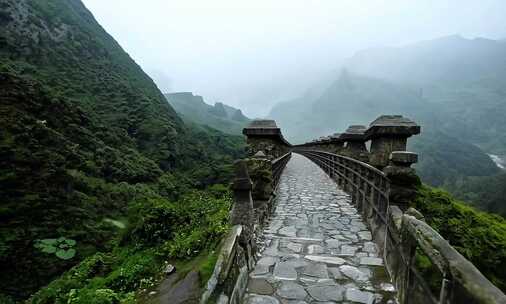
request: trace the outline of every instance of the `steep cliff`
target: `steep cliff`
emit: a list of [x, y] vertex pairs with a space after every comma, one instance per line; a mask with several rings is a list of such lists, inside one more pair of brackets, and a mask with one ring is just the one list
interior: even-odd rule
[[79, 0], [50, 0], [46, 1], [7, 0], [0, 2], [0, 196], [3, 200], [0, 204], [0, 302], [3, 294], [18, 299], [24, 299], [76, 263], [98, 251], [112, 250], [128, 223], [127, 214], [132, 205], [145, 203], [150, 199], [176, 200], [184, 187], [201, 187], [228, 179], [226, 165], [241, 155], [243, 138], [228, 136], [214, 130], [185, 125], [152, 81], [111, 36], [106, 33]]
[[250, 119], [243, 115], [240, 110], [224, 104], [220, 102], [216, 102], [214, 106], [205, 103], [203, 97], [189, 92], [180, 92], [176, 93], [164, 94], [168, 101], [181, 116], [185, 121], [208, 126], [229, 134], [238, 135], [242, 134], [242, 129], [249, 123]]

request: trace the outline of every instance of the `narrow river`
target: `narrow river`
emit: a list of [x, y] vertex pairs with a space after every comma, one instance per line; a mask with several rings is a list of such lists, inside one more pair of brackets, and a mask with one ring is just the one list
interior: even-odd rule
[[500, 156], [492, 154], [488, 154], [490, 157], [498, 167], [504, 170], [506, 169], [506, 157], [504, 156]]

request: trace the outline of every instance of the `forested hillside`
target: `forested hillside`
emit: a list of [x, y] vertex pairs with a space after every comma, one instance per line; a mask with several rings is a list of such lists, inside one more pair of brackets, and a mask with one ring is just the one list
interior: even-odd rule
[[410, 140], [412, 150], [420, 153], [420, 162], [417, 166], [424, 181], [434, 185], [441, 185], [452, 182], [460, 176], [486, 176], [500, 172], [490, 158], [481, 149], [462, 138], [455, 137], [440, 129], [443, 119], [438, 116], [434, 104], [422, 97], [414, 90], [382, 80], [355, 75], [344, 70], [336, 80], [322, 95], [315, 99], [303, 99], [287, 103], [282, 103], [272, 109], [270, 116], [277, 120], [287, 138], [294, 142], [303, 142], [322, 136], [344, 131], [350, 124], [368, 124], [380, 115], [387, 113], [401, 113], [417, 121], [422, 127], [422, 134]]
[[[208, 192], [204, 190], [209, 185], [228, 182], [231, 162], [242, 154], [244, 142], [241, 137], [228, 136], [208, 128], [197, 128], [183, 123], [152, 81], [102, 28], [79, 0], [20, 1], [6, 0], [0, 4], [0, 193], [2, 200], [0, 211], [0, 301], [24, 299], [86, 257], [102, 261], [105, 268], [97, 270], [103, 276], [113, 272], [124, 263], [133, 263], [137, 250], [152, 250], [144, 255], [145, 263], [127, 278], [114, 275], [109, 283], [100, 284], [80, 294], [80, 286], [65, 280], [66, 287], [44, 294], [38, 303], [68, 302], [69, 293], [73, 288], [74, 303], [89, 303], [85, 297], [95, 297], [96, 288], [110, 290], [115, 297], [126, 297], [128, 293], [139, 288], [138, 282], [149, 274], [154, 275], [163, 259], [180, 256], [191, 247], [190, 256], [197, 254], [218, 238], [226, 221], [228, 207], [226, 191]], [[165, 241], [176, 237], [170, 217], [179, 217], [186, 222], [176, 248], [165, 246], [163, 253], [155, 256], [153, 246], [164, 246]], [[148, 228], [148, 219], [159, 222], [158, 229], [166, 232], [153, 242], [135, 240], [135, 235]], [[206, 216], [215, 218], [185, 219], [184, 214], [203, 212], [207, 209]], [[205, 235], [206, 242], [192, 243], [194, 231]], [[161, 211], [175, 212], [172, 216], [157, 218]], [[94, 254], [98, 251], [107, 256], [106, 260]], [[96, 275], [88, 268], [88, 279]]]
[[181, 92], [177, 93], [164, 94], [168, 101], [186, 122], [205, 125], [211, 127], [228, 134], [237, 135], [242, 134], [242, 130], [250, 121], [250, 119], [243, 115], [242, 111], [219, 102], [212, 106], [204, 102], [203, 96], [194, 95], [190, 92]]
[[480, 38], [468, 39], [458, 36], [449, 36], [396, 48], [375, 48], [361, 51], [347, 61], [346, 67], [354, 73], [386, 80], [398, 84], [408, 86], [419, 92], [426, 99], [434, 104], [434, 114], [441, 118], [440, 129], [451, 133], [479, 146], [487, 152], [500, 155], [506, 154], [506, 142], [505, 137], [506, 125], [503, 114], [506, 103], [506, 44], [505, 40], [493, 40]]

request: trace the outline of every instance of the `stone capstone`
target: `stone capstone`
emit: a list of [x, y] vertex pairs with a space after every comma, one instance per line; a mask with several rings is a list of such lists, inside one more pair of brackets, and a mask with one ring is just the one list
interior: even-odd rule
[[410, 165], [418, 162], [418, 154], [412, 152], [402, 151], [392, 151], [390, 155], [390, 161], [391, 161], [396, 164], [408, 166], [409, 167]]

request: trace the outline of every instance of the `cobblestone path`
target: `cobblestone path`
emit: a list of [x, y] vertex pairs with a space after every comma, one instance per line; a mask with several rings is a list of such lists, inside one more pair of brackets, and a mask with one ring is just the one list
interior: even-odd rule
[[259, 241], [261, 245], [261, 256], [256, 267], [250, 274], [250, 279], [244, 300], [244, 304], [286, 304], [339, 303], [396, 303], [394, 287], [390, 282], [375, 244], [371, 239], [371, 235], [356, 209], [352, 206], [350, 196], [338, 189], [336, 184], [317, 166], [301, 155], [293, 154], [292, 158], [282, 174], [276, 198], [276, 210]]

